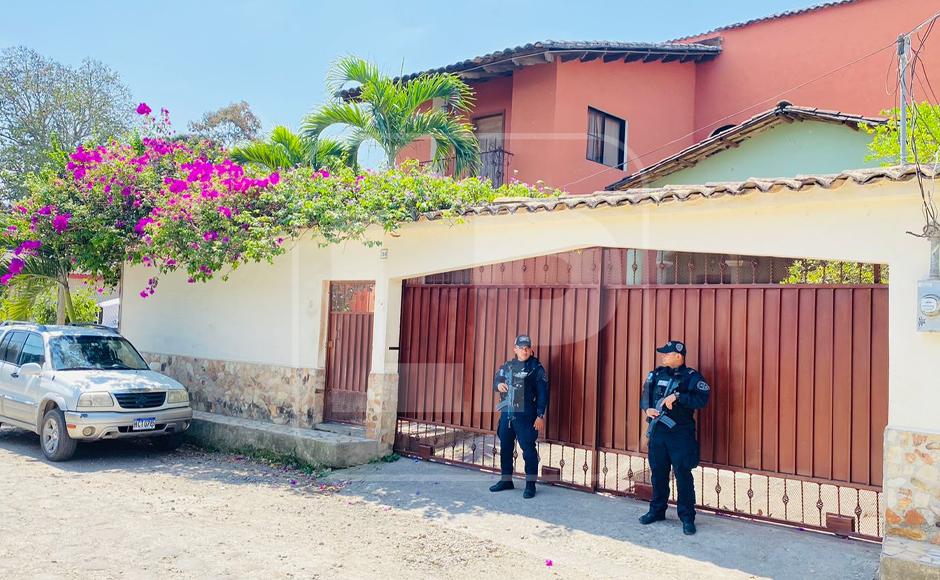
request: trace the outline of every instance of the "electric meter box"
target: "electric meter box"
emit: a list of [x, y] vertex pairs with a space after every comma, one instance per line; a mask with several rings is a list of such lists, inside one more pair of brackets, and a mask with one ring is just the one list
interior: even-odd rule
[[919, 281], [918, 286], [918, 299], [917, 330], [923, 332], [940, 332], [940, 279], [927, 279]]

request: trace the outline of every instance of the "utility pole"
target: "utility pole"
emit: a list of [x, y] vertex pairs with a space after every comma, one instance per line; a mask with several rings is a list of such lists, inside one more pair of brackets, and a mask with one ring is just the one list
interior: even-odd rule
[[907, 82], [908, 52], [910, 45], [910, 36], [902, 34], [898, 36], [897, 43], [899, 67], [899, 83], [900, 105], [899, 133], [900, 143], [900, 164], [903, 165], [907, 164], [907, 111], [908, 87]]

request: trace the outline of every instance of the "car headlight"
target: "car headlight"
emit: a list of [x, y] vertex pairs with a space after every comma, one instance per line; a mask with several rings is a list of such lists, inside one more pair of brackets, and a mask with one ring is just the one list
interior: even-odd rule
[[79, 407], [111, 407], [115, 405], [109, 392], [88, 392], [83, 394], [79, 397], [78, 404]]
[[167, 392], [167, 403], [170, 404], [185, 403], [189, 401], [189, 396], [187, 391], [182, 389], [177, 390], [171, 390]]

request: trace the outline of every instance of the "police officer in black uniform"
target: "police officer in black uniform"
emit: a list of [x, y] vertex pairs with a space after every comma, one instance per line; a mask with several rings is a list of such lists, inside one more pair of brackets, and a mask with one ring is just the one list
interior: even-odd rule
[[677, 511], [686, 535], [695, 534], [695, 495], [692, 471], [699, 463], [699, 445], [696, 439], [694, 411], [704, 407], [709, 399], [710, 387], [698, 371], [685, 365], [686, 346], [680, 341], [670, 341], [656, 351], [661, 354], [661, 365], [649, 374], [644, 385], [641, 400], [641, 407], [648, 423], [648, 458], [651, 470], [653, 491], [649, 511], [640, 518], [640, 522], [645, 525], [664, 519], [669, 495], [670, 467], [675, 474], [677, 489]]
[[501, 480], [489, 488], [492, 493], [515, 488], [512, 481], [513, 465], [513, 453], [517, 439], [522, 450], [525, 468], [526, 484], [523, 497], [529, 499], [535, 496], [535, 483], [537, 479], [539, 457], [536, 447], [538, 432], [544, 430], [544, 416], [548, 400], [549, 384], [545, 370], [533, 353], [531, 338], [526, 335], [520, 335], [515, 339], [514, 349], [515, 357], [501, 366], [495, 376], [493, 386], [500, 399], [497, 407], [501, 412], [497, 431], [500, 439]]

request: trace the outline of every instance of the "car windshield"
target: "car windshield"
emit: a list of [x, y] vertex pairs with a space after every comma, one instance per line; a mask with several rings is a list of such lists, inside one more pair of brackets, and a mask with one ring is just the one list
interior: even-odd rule
[[55, 337], [50, 340], [50, 347], [53, 369], [58, 370], [146, 370], [150, 368], [133, 346], [124, 338], [115, 336], [76, 335]]

